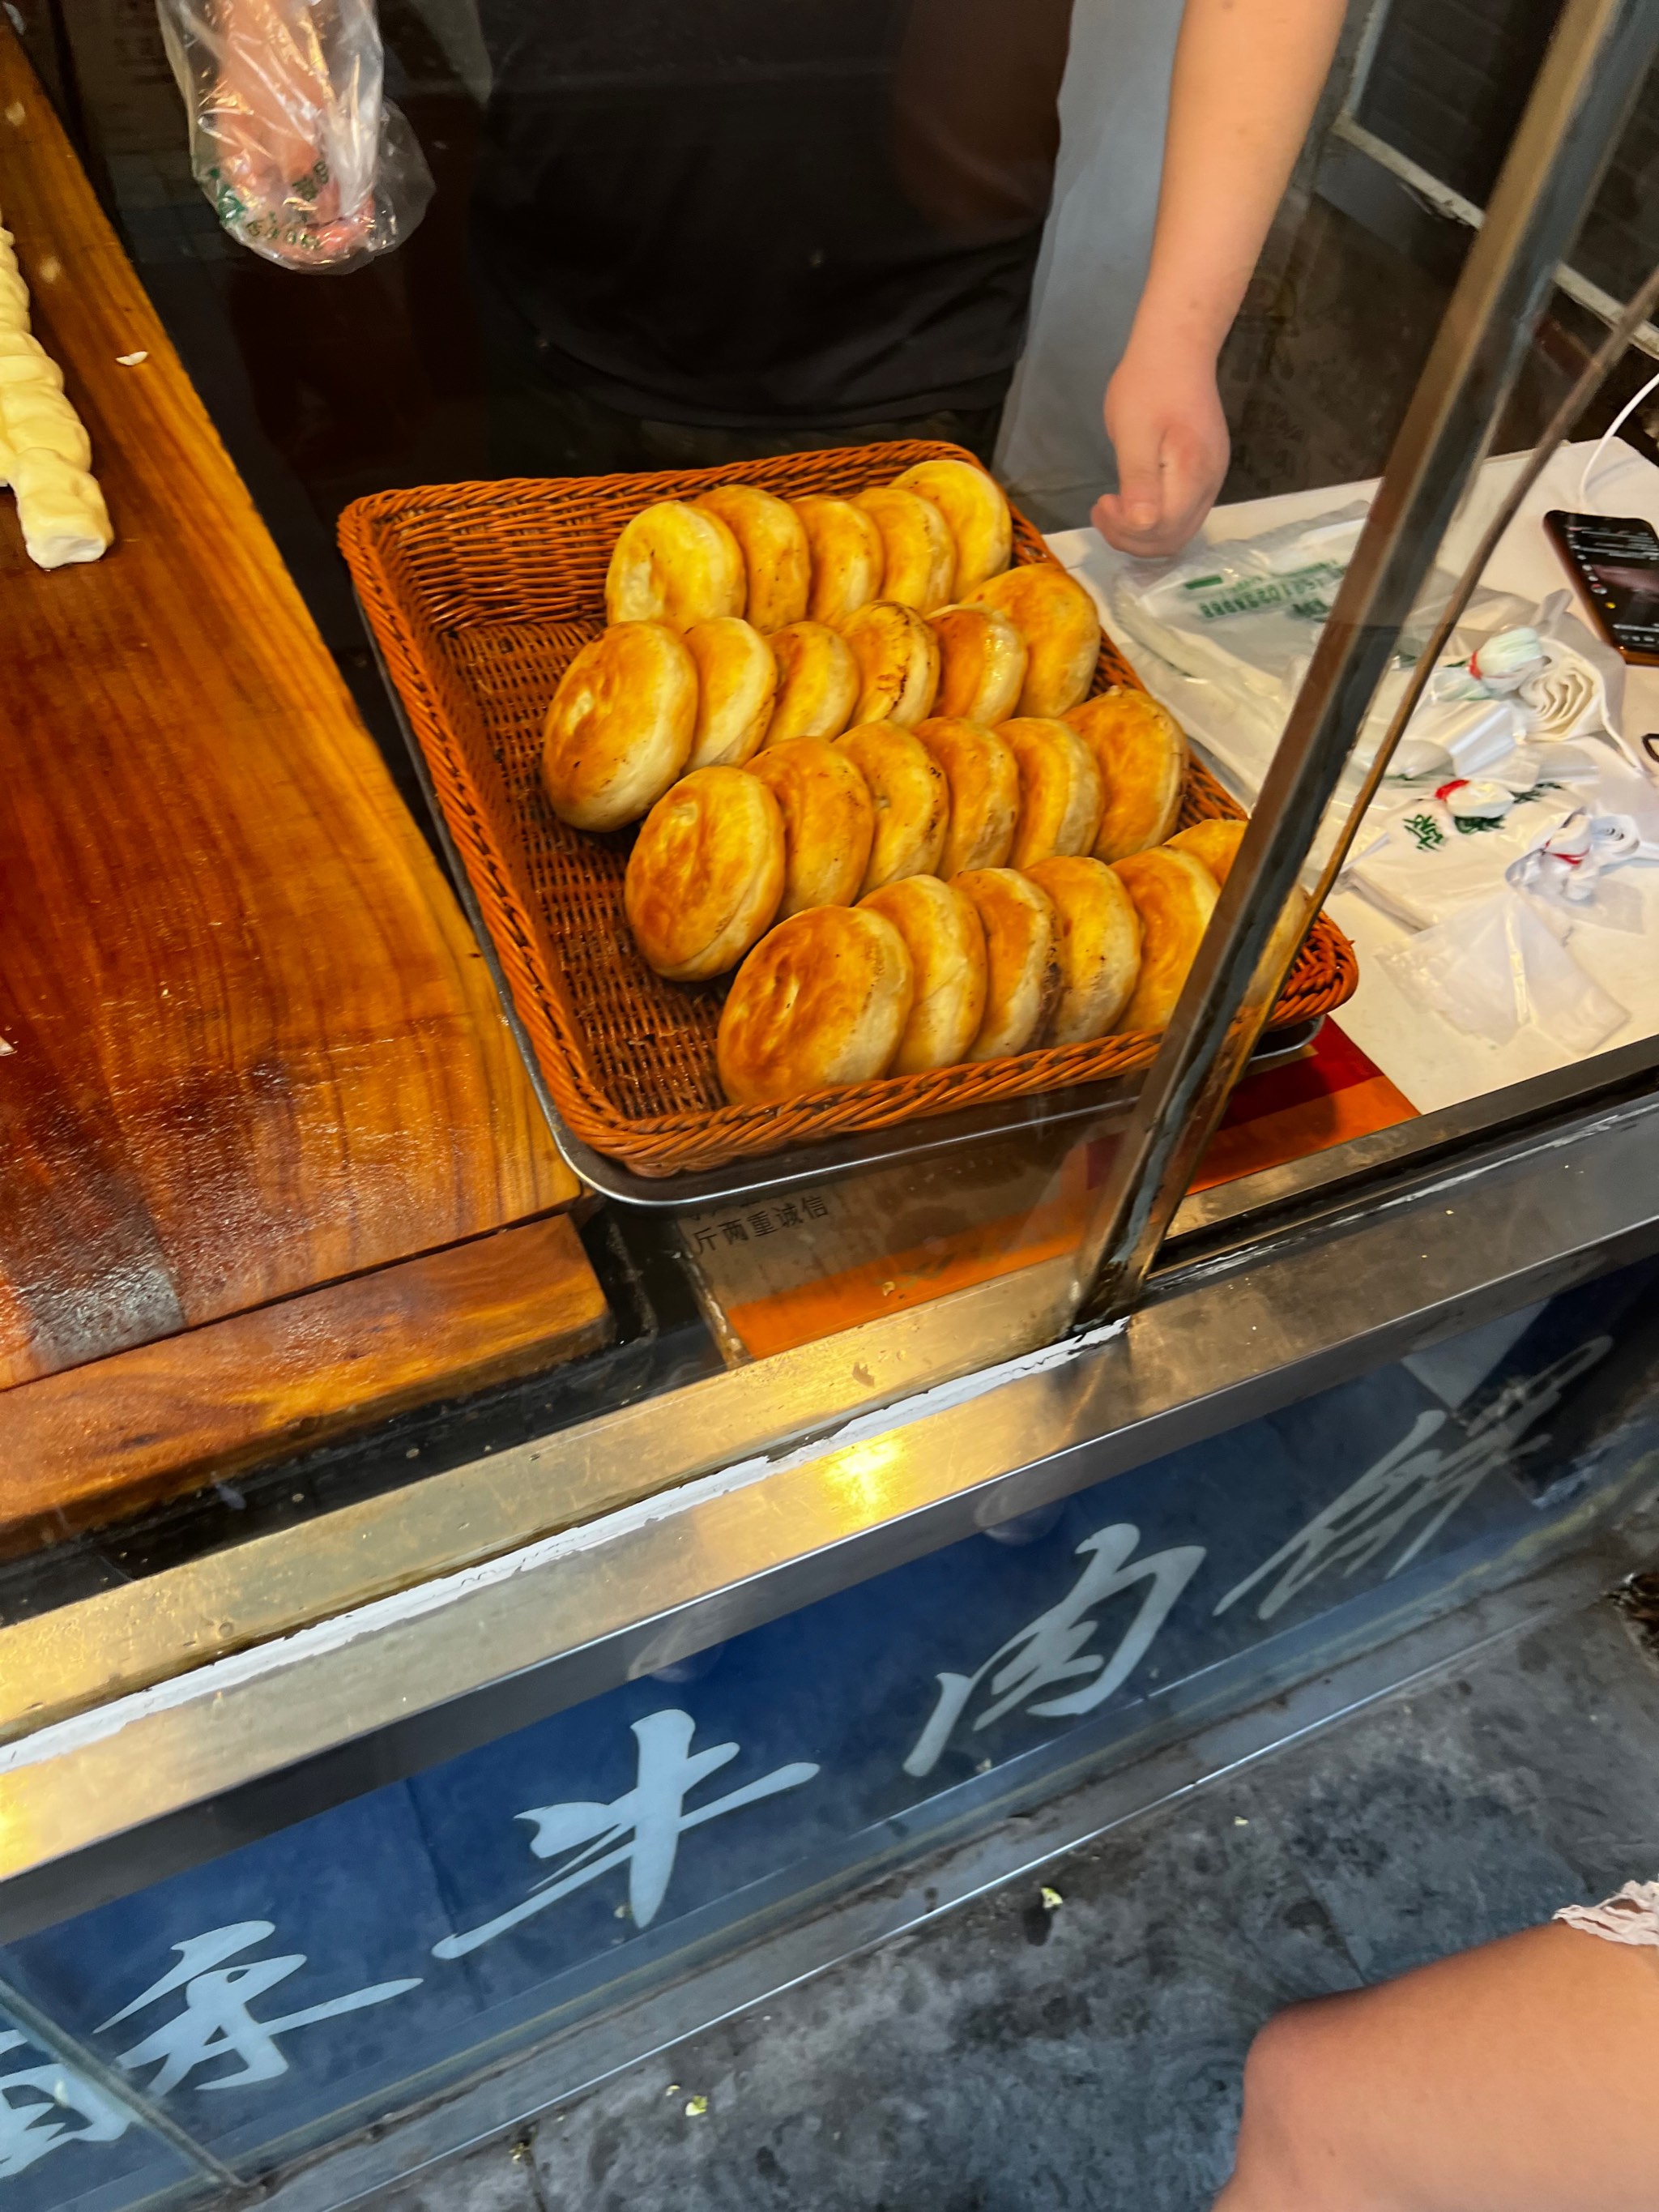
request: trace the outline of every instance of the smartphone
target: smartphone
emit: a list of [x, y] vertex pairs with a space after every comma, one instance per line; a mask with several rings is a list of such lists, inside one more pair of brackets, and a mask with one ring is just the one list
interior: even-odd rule
[[1607, 517], [1552, 509], [1543, 516], [1544, 527], [1573, 579], [1595, 629], [1629, 663], [1659, 666], [1659, 531], [1643, 517]]

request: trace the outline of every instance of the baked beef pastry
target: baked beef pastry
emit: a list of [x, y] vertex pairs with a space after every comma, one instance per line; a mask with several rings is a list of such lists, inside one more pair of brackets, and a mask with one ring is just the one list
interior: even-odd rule
[[939, 684], [939, 658], [938, 643], [927, 623], [910, 607], [884, 599], [860, 611], [846, 621], [842, 633], [859, 664], [861, 690], [853, 714], [854, 725], [886, 720], [910, 728], [932, 714]]
[[811, 571], [807, 613], [811, 620], [837, 628], [851, 615], [878, 596], [882, 587], [884, 551], [881, 532], [873, 517], [848, 501], [813, 496], [793, 503], [808, 539]]
[[874, 520], [882, 537], [884, 550], [882, 598], [909, 606], [925, 617], [952, 598], [951, 587], [957, 567], [957, 548], [947, 521], [939, 507], [916, 492], [890, 486], [870, 489], [858, 495], [853, 503]]
[[1177, 821], [1188, 767], [1188, 742], [1173, 717], [1147, 694], [1127, 687], [1115, 687], [1070, 711], [1065, 719], [1091, 748], [1100, 770], [1103, 804], [1094, 855], [1109, 863], [1160, 844], [1170, 836]]
[[1170, 848], [1188, 853], [1200, 861], [1215, 878], [1218, 886], [1224, 886], [1247, 827], [1245, 819], [1210, 817], [1172, 834], [1164, 841]]
[[[1187, 853], [1205, 866], [1220, 887], [1225, 884], [1248, 825], [1243, 819], [1210, 817], [1180, 830], [1165, 841], [1168, 848]], [[1287, 968], [1308, 931], [1311, 918], [1310, 896], [1298, 887], [1290, 896], [1268, 945], [1269, 953], [1282, 957]]]
[[699, 705], [689, 765], [693, 769], [713, 765], [744, 766], [762, 746], [772, 716], [778, 679], [777, 666], [766, 639], [743, 617], [724, 617], [694, 627], [685, 634], [685, 642], [696, 665], [699, 682]]
[[717, 1031], [717, 1063], [725, 1095], [733, 1104], [770, 1104], [823, 1089], [874, 1080], [887, 1073], [905, 1032], [914, 994], [912, 963], [903, 939], [884, 915], [860, 908], [823, 907], [794, 915], [775, 928], [748, 957], [728, 993]]
[[1102, 808], [1101, 778], [1090, 748], [1063, 722], [1053, 719], [1024, 718], [1006, 722], [997, 732], [1015, 755], [1019, 775], [1019, 812], [1009, 864], [1023, 871], [1053, 855], [1088, 854], [1095, 841]]
[[1060, 1046], [1094, 1041], [1111, 1030], [1133, 995], [1139, 969], [1141, 929], [1138, 913], [1125, 885], [1110, 867], [1088, 856], [1056, 856], [1035, 865], [1029, 876], [1051, 898], [1058, 917], [1061, 990], [1040, 1041], [1045, 1045]]
[[1008, 862], [1019, 813], [1020, 790], [1018, 765], [1012, 750], [996, 732], [965, 720], [937, 716], [918, 724], [915, 733], [945, 774], [950, 795], [950, 822], [939, 872], [947, 879], [967, 871], [1002, 866]]
[[811, 553], [801, 520], [790, 503], [755, 485], [736, 484], [720, 487], [700, 496], [694, 504], [724, 522], [737, 540], [743, 557], [746, 585], [745, 616], [755, 629], [765, 635], [806, 617], [811, 579]]
[[564, 673], [545, 719], [541, 778], [548, 800], [561, 819], [584, 831], [611, 831], [643, 816], [684, 771], [690, 755], [699, 708], [696, 662], [682, 638], [665, 624], [642, 622], [617, 624], [580, 649]]
[[1012, 567], [975, 587], [968, 597], [969, 604], [989, 605], [1007, 615], [1024, 637], [1028, 651], [1027, 669], [1017, 710], [1022, 717], [1058, 717], [1085, 698], [1098, 663], [1102, 632], [1092, 599], [1056, 562], [1048, 560]]
[[976, 1062], [1012, 1055], [1026, 1049], [1037, 1041], [1061, 992], [1062, 976], [1058, 951], [1059, 921], [1053, 902], [1040, 885], [1013, 869], [996, 868], [967, 872], [955, 879], [955, 887], [973, 901], [984, 929], [988, 960], [986, 1002], [980, 1029], [964, 1057]]
[[613, 624], [633, 621], [663, 621], [681, 633], [701, 623], [744, 612], [746, 582], [742, 551], [732, 532], [717, 514], [682, 502], [663, 501], [649, 506], [623, 526], [612, 552], [605, 588], [607, 620]]
[[837, 747], [860, 771], [872, 795], [875, 811], [875, 831], [860, 896], [908, 875], [937, 872], [948, 829], [949, 787], [943, 771], [913, 733], [888, 721], [858, 726], [836, 741]]
[[861, 686], [860, 671], [850, 647], [836, 631], [822, 623], [805, 620], [774, 633], [769, 641], [777, 671], [777, 689], [764, 743], [769, 745], [802, 737], [830, 738], [840, 735], [851, 721]]
[[941, 674], [935, 707], [937, 714], [993, 726], [1013, 716], [1024, 688], [1028, 656], [1024, 641], [1010, 618], [994, 608], [958, 604], [939, 610], [928, 621], [940, 647]]
[[912, 958], [915, 989], [911, 1012], [890, 1072], [905, 1075], [952, 1066], [963, 1059], [978, 1032], [984, 1012], [988, 967], [984, 929], [972, 900], [932, 874], [907, 877], [870, 894], [860, 908], [884, 915], [898, 930]]
[[1165, 847], [1127, 855], [1114, 866], [1136, 907], [1142, 931], [1140, 966], [1134, 991], [1117, 1024], [1124, 1031], [1163, 1030], [1168, 1024], [1218, 897], [1218, 886], [1206, 868], [1190, 854]]
[[770, 927], [781, 897], [787, 866], [781, 814], [771, 791], [741, 768], [713, 767], [696, 770], [675, 786], [647, 816], [629, 857], [624, 879], [624, 908], [639, 950], [653, 969], [671, 981], [701, 981], [734, 967]]
[[823, 739], [799, 738], [765, 747], [750, 763], [750, 770], [771, 791], [780, 807], [785, 833], [786, 876], [779, 920], [821, 905], [851, 905], [858, 897], [868, 866], [876, 820], [874, 802], [861, 772], [849, 756]]
[[915, 464], [895, 479], [896, 487], [920, 493], [939, 508], [950, 527], [957, 549], [957, 566], [949, 596], [960, 599], [986, 580], [1006, 569], [1012, 558], [1012, 514], [1001, 487], [986, 471], [965, 460], [943, 458]]

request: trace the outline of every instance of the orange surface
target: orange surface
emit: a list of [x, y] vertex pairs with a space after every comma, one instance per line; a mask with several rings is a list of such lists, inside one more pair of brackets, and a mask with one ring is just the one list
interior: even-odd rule
[[[1078, 1146], [1063, 1164], [1058, 1196], [1042, 1206], [917, 1246], [726, 1310], [726, 1322], [751, 1357], [763, 1358], [1063, 1254], [1076, 1245], [1103, 1173], [1108, 1144], [1098, 1141]], [[1417, 1109], [1331, 1020], [1327, 1019], [1310, 1052], [1290, 1066], [1251, 1078], [1240, 1085], [1193, 1188], [1203, 1189], [1312, 1153], [1413, 1117]]]

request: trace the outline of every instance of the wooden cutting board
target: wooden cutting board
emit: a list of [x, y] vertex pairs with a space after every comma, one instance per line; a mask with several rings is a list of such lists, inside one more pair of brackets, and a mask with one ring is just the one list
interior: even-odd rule
[[9, 493], [0, 492], [0, 1389], [434, 1249], [568, 1201], [576, 1187], [548, 1139], [471, 933], [351, 705], [336, 668], [4, 21], [0, 21], [0, 206], [33, 295], [34, 322], [90, 432], [117, 538], [102, 562], [46, 574], [27, 561]]

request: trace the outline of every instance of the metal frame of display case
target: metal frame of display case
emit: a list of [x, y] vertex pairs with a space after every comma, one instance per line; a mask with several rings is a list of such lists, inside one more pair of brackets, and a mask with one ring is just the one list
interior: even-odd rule
[[[1659, 1249], [1659, 1042], [1652, 1041], [1188, 1199], [1179, 1194], [1272, 988], [1258, 965], [1402, 618], [1486, 441], [1520, 349], [1659, 34], [1650, 0], [1571, 0], [1212, 931], [1078, 1263], [1060, 1259], [657, 1397], [0, 1630], [0, 1940], [10, 1940], [672, 1662], [837, 1589]], [[1110, 1317], [1066, 1334], [1105, 1267]]]
[[1205, 1194], [1190, 1207], [1134, 1314], [1056, 1340], [1052, 1324], [1071, 1293], [1070, 1262], [1052, 1262], [658, 1397], [0, 1631], [0, 1941], [92, 1905], [669, 1663], [847, 1585], [1659, 1249], [1659, 1041]]

